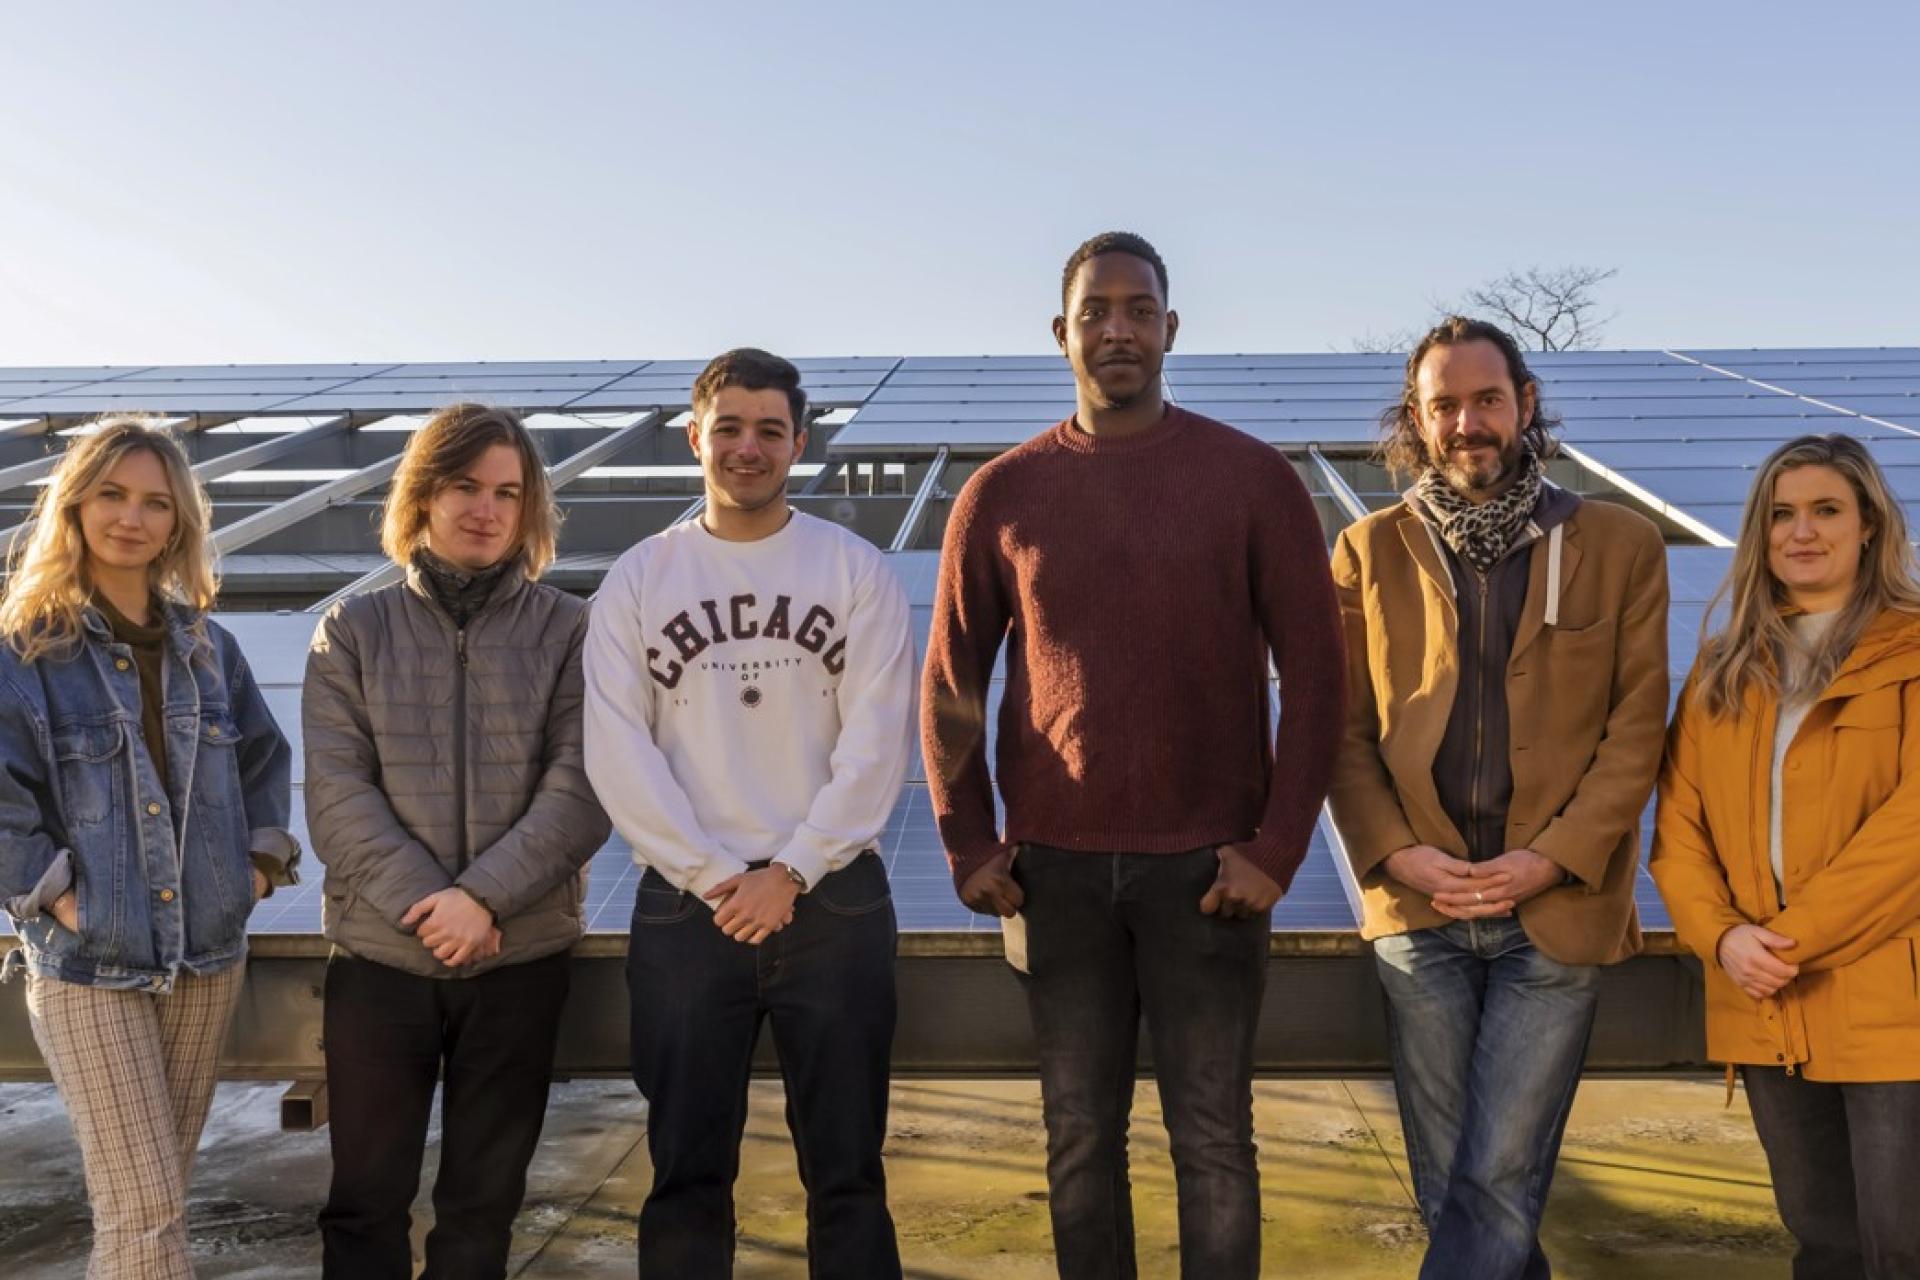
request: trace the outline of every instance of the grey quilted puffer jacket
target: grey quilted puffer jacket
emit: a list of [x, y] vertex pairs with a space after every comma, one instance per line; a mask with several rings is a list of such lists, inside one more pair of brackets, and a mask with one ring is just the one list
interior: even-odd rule
[[[586, 863], [611, 831], [583, 768], [581, 653], [589, 616], [586, 603], [509, 568], [480, 612], [460, 631], [412, 566], [405, 582], [338, 603], [322, 620], [310, 648], [302, 696], [306, 817], [311, 847], [325, 867], [324, 934], [357, 957], [428, 977], [465, 977], [565, 950], [581, 935]], [[454, 883], [468, 889], [496, 913], [503, 938], [499, 957], [453, 970], [442, 965], [399, 921], [415, 902]]]

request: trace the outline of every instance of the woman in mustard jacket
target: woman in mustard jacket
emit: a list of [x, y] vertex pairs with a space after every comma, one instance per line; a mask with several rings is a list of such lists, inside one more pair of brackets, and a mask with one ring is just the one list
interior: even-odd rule
[[1839, 434], [1794, 439], [1765, 461], [1746, 506], [1732, 569], [1716, 598], [1732, 605], [1726, 627], [1707, 639], [1679, 701], [1662, 776], [1651, 868], [1683, 942], [1705, 962], [1708, 1054], [1741, 1070], [1784, 1223], [1796, 1238], [1795, 1279], [1920, 1277], [1920, 1216], [1909, 1204], [1920, 1179], [1920, 578], [1901, 508], [1864, 445]]

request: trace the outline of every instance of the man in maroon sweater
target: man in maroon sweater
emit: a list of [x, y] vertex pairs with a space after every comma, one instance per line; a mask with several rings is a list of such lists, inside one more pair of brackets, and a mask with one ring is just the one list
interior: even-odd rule
[[[1310, 498], [1283, 455], [1237, 430], [1164, 404], [1160, 368], [1177, 330], [1163, 261], [1140, 236], [1112, 232], [1085, 242], [1068, 261], [1054, 334], [1076, 377], [1076, 415], [980, 469], [958, 497], [947, 528], [922, 699], [922, 732], [931, 796], [960, 895], [973, 910], [1020, 918], [1049, 1140], [1048, 1168], [1058, 1269], [1069, 1280], [1135, 1275], [1125, 1142], [1141, 1014], [1149, 1025], [1177, 1177], [1183, 1274], [1228, 1280], [1259, 1276], [1260, 1218], [1251, 1103], [1252, 1045], [1264, 988], [1269, 915], [1305, 855], [1342, 728], [1344, 660], [1323, 534]], [[985, 752], [986, 694], [1003, 640], [1009, 643], [995, 771]], [[1269, 736], [1269, 654], [1280, 674], [1282, 709], [1277, 737]], [[994, 779], [1006, 804], [1005, 836], [995, 828]]]

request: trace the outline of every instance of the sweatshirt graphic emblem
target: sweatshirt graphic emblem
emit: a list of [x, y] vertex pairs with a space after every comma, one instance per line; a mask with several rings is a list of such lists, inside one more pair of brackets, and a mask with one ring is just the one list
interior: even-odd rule
[[764, 698], [758, 686], [749, 685], [741, 691], [740, 698], [741, 703], [750, 709], [758, 707]]
[[818, 657], [828, 673], [837, 676], [844, 671], [846, 639], [831, 636], [838, 622], [832, 612], [818, 604], [807, 607], [796, 629], [791, 622], [795, 604], [787, 594], [776, 595], [773, 603], [762, 615], [754, 593], [733, 594], [727, 601], [701, 600], [695, 608], [679, 611], [660, 628], [660, 636], [676, 657], [661, 663], [667, 648], [647, 648], [648, 674], [666, 689], [676, 688], [689, 665], [710, 649], [736, 640], [767, 639], [785, 640]]

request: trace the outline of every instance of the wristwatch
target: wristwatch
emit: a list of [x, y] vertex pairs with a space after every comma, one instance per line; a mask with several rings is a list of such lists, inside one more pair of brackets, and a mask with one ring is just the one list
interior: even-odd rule
[[809, 885], [803, 874], [789, 864], [778, 862], [771, 864], [784, 870], [791, 882], [796, 886], [799, 893], [803, 894], [809, 891]]

